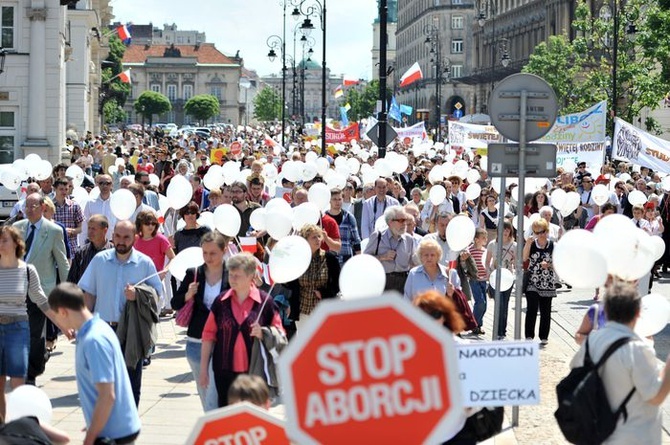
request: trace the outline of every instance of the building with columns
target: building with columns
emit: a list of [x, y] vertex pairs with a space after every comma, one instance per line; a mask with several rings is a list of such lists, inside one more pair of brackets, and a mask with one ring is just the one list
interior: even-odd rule
[[211, 94], [219, 99], [220, 107], [220, 115], [213, 121], [238, 125], [241, 119], [239, 85], [242, 61], [237, 57], [226, 56], [211, 43], [202, 43], [193, 45], [133, 44], [127, 47], [123, 60], [124, 68], [131, 68], [132, 91], [124, 106], [130, 121], [139, 123], [143, 120], [134, 110], [133, 106], [136, 98], [145, 90], [156, 91], [166, 96], [172, 104], [172, 110], [163, 116], [158, 116], [153, 120], [178, 124], [195, 123], [194, 119], [184, 114], [184, 105], [192, 96], [202, 94]]

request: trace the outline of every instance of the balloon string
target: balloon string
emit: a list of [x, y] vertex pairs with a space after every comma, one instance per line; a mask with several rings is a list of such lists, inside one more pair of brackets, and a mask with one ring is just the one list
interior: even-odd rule
[[273, 282], [272, 284], [268, 292], [267, 291], [268, 298], [267, 298], [264, 300], [260, 309], [257, 317], [255, 323], [259, 323], [259, 321], [265, 306], [268, 300], [272, 298], [271, 293], [275, 285]]
[[136, 286], [137, 286], [143, 283], [149, 279], [156, 276], [160, 275], [160, 274], [168, 271], [169, 269], [170, 268], [166, 268], [146, 277], [133, 285]]

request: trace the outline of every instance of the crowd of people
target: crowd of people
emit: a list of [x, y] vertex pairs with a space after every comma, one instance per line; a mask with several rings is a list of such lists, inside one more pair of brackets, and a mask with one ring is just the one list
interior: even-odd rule
[[[552, 301], [562, 284], [551, 263], [555, 243], [569, 230], [593, 227], [608, 214], [621, 213], [651, 235], [663, 237], [667, 252], [653, 270], [653, 276], [668, 272], [670, 236], [663, 228], [670, 223], [670, 195], [662, 189], [662, 179], [645, 167], [606, 163], [598, 174], [591, 174], [581, 162], [574, 171], [560, 171], [526, 196], [516, 195], [513, 184], [501, 191], [487, 176], [485, 160], [475, 152], [448, 150], [442, 144], [428, 149], [397, 140], [394, 150], [407, 159], [405, 170], [371, 177], [378, 157], [369, 142], [338, 145], [327, 155], [327, 171], [296, 178], [281, 173], [287, 162], [311, 163], [317, 148], [305, 143], [284, 149], [265, 136], [267, 128], [240, 127], [211, 132], [210, 137], [188, 136], [169, 138], [126, 132], [67, 141], [72, 154], [70, 162], [86, 172], [80, 185], [90, 194], [78, 203], [74, 178], [66, 176], [67, 164], [56, 165], [50, 178], [25, 184], [25, 194], [0, 232], [0, 273], [5, 292], [0, 302], [0, 329], [13, 332], [2, 337], [2, 369], [13, 387], [32, 382], [44, 371], [49, 352], [56, 348], [58, 331], [68, 336], [77, 335], [77, 377], [88, 428], [86, 444], [105, 436], [119, 443], [133, 443], [141, 428], [137, 411], [141, 397], [142, 369], [150, 364], [155, 325], [163, 316], [184, 315], [187, 339], [186, 355], [204, 411], [231, 404], [235, 385], [249, 374], [262, 378], [269, 392], [262, 405], [279, 391], [276, 375], [268, 378], [267, 359], [257, 344], [280, 352], [324, 299], [338, 298], [340, 269], [355, 255], [363, 253], [377, 257], [386, 275], [385, 290], [396, 291], [460, 337], [485, 335], [484, 318], [495, 290], [488, 280], [499, 265], [515, 273], [518, 243], [524, 238], [523, 260], [526, 307], [524, 338], [533, 341], [538, 311], [540, 315], [538, 336], [542, 347], [549, 342]], [[311, 186], [324, 182], [330, 187], [330, 204], [315, 224], [306, 224], [295, 232], [310, 245], [311, 258], [306, 271], [293, 281], [272, 286], [259, 272], [277, 241], [264, 230], [252, 226], [252, 213], [278, 197], [296, 207], [308, 201]], [[201, 216], [227, 203], [238, 210], [241, 222], [238, 237], [256, 237], [255, 253], [239, 252], [236, 237], [222, 235]], [[160, 202], [175, 176], [183, 176], [192, 186], [192, 200], [180, 209], [166, 209]], [[186, 248], [202, 247], [203, 265], [188, 269], [182, 281], [170, 276], [165, 266]], [[471, 220], [476, 229], [466, 248], [453, 250], [446, 234], [451, 221], [462, 214]], [[205, 177], [213, 164], [223, 165], [235, 161], [248, 176], [235, 178], [219, 187], [206, 187]], [[110, 196], [120, 188], [132, 192], [135, 208], [129, 219], [117, 219]], [[553, 190], [576, 191], [582, 199], [576, 210], [565, 215], [552, 205]], [[506, 340], [510, 289], [500, 292], [497, 340]], [[468, 170], [430, 177], [431, 169], [451, 164], [465, 160]], [[599, 207], [592, 198], [594, 182], [609, 186], [608, 201]], [[532, 220], [522, 235], [511, 222], [521, 212]], [[649, 200], [643, 205], [632, 205], [626, 197], [634, 190], [642, 191]], [[439, 185], [447, 192], [443, 200], [435, 203], [430, 190]], [[242, 144], [242, 152], [235, 155], [227, 149], [234, 140]], [[352, 161], [356, 168], [343, 169], [339, 157]], [[476, 197], [465, 193], [472, 184], [481, 189]], [[456, 443], [475, 443], [461, 433]], [[345, 182], [332, 185], [335, 171]], [[641, 403], [655, 391], [640, 393]]]

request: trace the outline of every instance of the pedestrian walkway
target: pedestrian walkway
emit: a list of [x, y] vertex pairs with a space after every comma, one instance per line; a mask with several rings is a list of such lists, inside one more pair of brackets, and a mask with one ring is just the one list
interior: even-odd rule
[[[142, 422], [142, 432], [137, 445], [183, 444], [196, 420], [203, 412], [184, 354], [185, 340], [185, 329], [175, 325], [173, 319], [163, 319], [158, 326], [158, 341], [151, 365], [144, 369], [141, 401], [139, 409]], [[568, 365], [578, 346], [571, 337], [580, 322], [586, 308], [593, 302], [588, 293], [575, 291], [570, 296], [560, 293], [555, 302], [549, 344], [540, 351], [540, 405], [520, 407], [519, 427], [511, 428], [512, 408], [506, 408], [505, 430], [493, 439], [486, 441], [485, 445], [502, 445], [525, 444], [541, 445], [566, 444], [552, 415], [556, 408], [555, 386], [568, 372]], [[69, 433], [75, 443], [81, 443], [85, 424], [78, 400], [74, 364], [74, 344], [60, 338], [56, 350], [47, 365], [47, 372], [38, 379], [38, 385], [44, 389], [51, 399], [54, 407], [53, 424]], [[493, 315], [493, 301], [488, 299], [489, 305], [485, 318], [486, 341], [491, 339]], [[666, 402], [664, 409], [664, 444], [670, 444], [670, 436], [666, 433], [670, 422], [670, 403]], [[507, 338], [513, 338], [514, 326], [514, 298], [511, 298]], [[667, 328], [658, 338], [666, 342], [669, 333]]]

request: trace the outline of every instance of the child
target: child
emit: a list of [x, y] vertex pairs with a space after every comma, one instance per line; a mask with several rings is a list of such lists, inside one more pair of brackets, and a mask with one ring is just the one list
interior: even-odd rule
[[476, 278], [471, 276], [469, 281], [474, 301], [474, 306], [473, 311], [478, 328], [472, 332], [477, 335], [484, 335], [485, 333], [482, 328], [483, 324], [483, 318], [486, 311], [487, 304], [486, 297], [486, 292], [488, 283], [488, 270], [485, 264], [486, 252], [486, 248], [488, 239], [488, 235], [485, 228], [477, 228], [475, 234], [473, 243], [468, 249], [469, 254], [475, 262], [477, 270]]
[[271, 404], [270, 395], [270, 391], [264, 380], [259, 376], [244, 374], [240, 374], [232, 383], [228, 391], [228, 401], [230, 405], [241, 402], [248, 402], [265, 409], [269, 409]]

